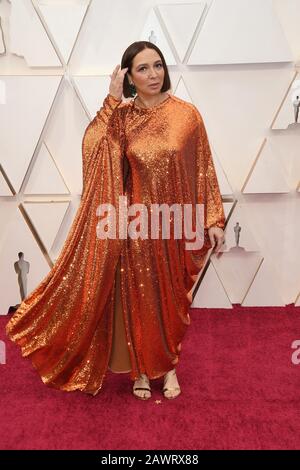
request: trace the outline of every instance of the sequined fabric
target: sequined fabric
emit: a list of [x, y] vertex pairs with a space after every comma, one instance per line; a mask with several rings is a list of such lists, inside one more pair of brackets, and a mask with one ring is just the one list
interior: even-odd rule
[[[160, 377], [177, 364], [183, 338], [190, 321], [188, 311], [190, 303], [186, 295], [192, 287], [210, 246], [206, 228], [215, 225], [224, 227], [225, 217], [207, 135], [201, 115], [195, 106], [171, 95], [158, 105], [147, 109], [138, 107], [134, 100], [123, 102], [108, 94], [101, 108], [87, 128], [82, 141], [83, 191], [80, 205], [67, 238], [58, 259], [48, 274], [21, 304], [6, 326], [8, 337], [21, 347], [22, 355], [30, 358], [45, 384], [66, 391], [78, 390], [96, 395], [101, 388], [108, 368], [112, 348], [113, 332], [113, 315], [116, 299], [116, 273], [119, 268], [120, 293], [127, 346], [131, 364], [130, 376], [133, 381], [145, 372], [151, 379]], [[151, 204], [188, 204], [205, 203], [205, 244], [200, 250], [185, 250], [183, 240], [169, 239], [98, 238], [95, 233], [99, 218], [95, 213], [100, 203], [110, 203], [115, 207], [118, 222], [120, 195], [127, 196], [128, 204], [141, 203], [150, 209]], [[126, 155], [129, 172], [125, 184], [123, 176]]]

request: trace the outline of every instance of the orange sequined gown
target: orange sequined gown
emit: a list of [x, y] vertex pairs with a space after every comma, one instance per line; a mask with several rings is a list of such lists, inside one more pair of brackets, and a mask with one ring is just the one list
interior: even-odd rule
[[[195, 106], [170, 94], [160, 104], [148, 109], [137, 106], [134, 99], [124, 102], [108, 94], [101, 108], [87, 128], [82, 141], [83, 187], [81, 202], [66, 241], [56, 262], [48, 274], [23, 301], [6, 326], [8, 337], [21, 347], [22, 356], [30, 358], [45, 385], [67, 391], [78, 390], [95, 395], [101, 389], [106, 372], [110, 369], [115, 372], [129, 372], [132, 380], [136, 379], [145, 372], [150, 379], [161, 377], [177, 364], [183, 338], [190, 321], [188, 312], [190, 304], [187, 296], [203, 263], [210, 245], [207, 230], [212, 225], [224, 227], [225, 220], [222, 202], [205, 127], [201, 115]], [[184, 240], [172, 238], [168, 239], [98, 238], [96, 233], [99, 220], [96, 210], [100, 203], [111, 203], [115, 208], [117, 222], [120, 216], [119, 195], [128, 197], [128, 205], [135, 203], [143, 204], [149, 209], [151, 204], [205, 204], [205, 243], [201, 249], [192, 251], [184, 249]]]

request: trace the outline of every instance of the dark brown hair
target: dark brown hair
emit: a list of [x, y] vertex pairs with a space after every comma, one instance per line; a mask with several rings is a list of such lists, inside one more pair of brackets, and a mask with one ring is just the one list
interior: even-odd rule
[[128, 69], [124, 77], [123, 86], [123, 94], [125, 98], [131, 97], [131, 91], [129, 86], [128, 73], [131, 74], [131, 70], [134, 57], [140, 52], [145, 49], [154, 49], [159, 55], [161, 59], [163, 66], [165, 74], [164, 75], [164, 81], [160, 92], [165, 92], [171, 88], [171, 83], [169, 75], [167, 66], [163, 55], [159, 48], [154, 44], [150, 42], [146, 41], [138, 41], [131, 44], [125, 51], [122, 57], [121, 64], [121, 69], [128, 67]]

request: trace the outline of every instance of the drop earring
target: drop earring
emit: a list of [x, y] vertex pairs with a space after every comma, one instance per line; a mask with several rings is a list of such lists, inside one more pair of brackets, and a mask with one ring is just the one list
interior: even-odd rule
[[136, 93], [136, 88], [134, 84], [133, 83], [129, 83], [130, 92], [132, 97], [133, 97], [135, 96], [137, 92]]

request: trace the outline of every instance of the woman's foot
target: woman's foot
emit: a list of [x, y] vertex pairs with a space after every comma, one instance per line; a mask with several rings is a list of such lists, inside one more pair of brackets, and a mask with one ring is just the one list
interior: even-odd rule
[[146, 374], [141, 374], [140, 378], [136, 380], [135, 381], [133, 387], [133, 393], [136, 397], [140, 399], [145, 400], [149, 399], [151, 396], [151, 392], [150, 383], [148, 378]]
[[177, 370], [173, 369], [166, 374], [165, 374], [164, 378], [163, 393], [165, 397], [165, 398], [172, 399], [177, 397], [181, 392], [181, 391], [177, 378], [176, 371]]

